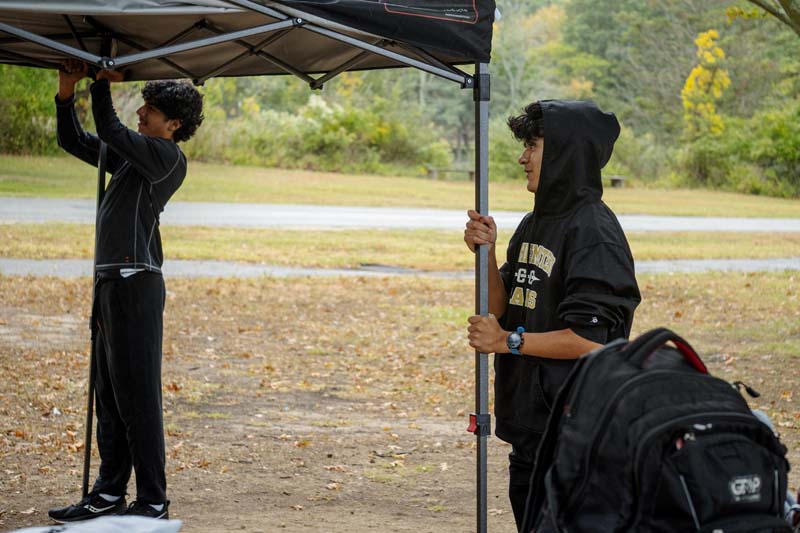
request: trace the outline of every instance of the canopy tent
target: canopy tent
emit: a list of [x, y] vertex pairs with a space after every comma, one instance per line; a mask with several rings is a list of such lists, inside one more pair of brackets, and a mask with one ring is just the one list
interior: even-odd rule
[[[495, 0], [74, 0], [31, 2], [20, 0], [0, 0], [0, 63], [56, 69], [65, 57], [80, 58], [94, 67], [125, 70], [127, 81], [185, 77], [199, 84], [215, 76], [296, 75], [316, 90], [341, 72], [356, 70], [414, 67], [472, 90], [475, 112], [475, 207], [481, 214], [488, 214], [488, 146], [489, 64]], [[470, 428], [477, 438], [477, 531], [487, 531], [486, 444], [490, 433], [488, 407], [488, 354], [475, 352], [475, 412], [470, 417]], [[482, 245], [476, 255], [476, 314], [488, 314], [488, 248]], [[84, 466], [84, 491], [88, 477], [92, 397], [90, 393], [87, 421], [87, 453]], [[98, 181], [98, 203], [102, 196], [105, 178], [101, 163]], [[473, 73], [460, 69], [459, 65], [474, 65]]]
[[[0, 62], [54, 68], [66, 54], [100, 66], [124, 69], [131, 80], [182, 77], [200, 82], [214, 76], [245, 76], [272, 74], [293, 74], [318, 87], [326, 80], [315, 82], [312, 74], [335, 74], [342, 71], [411, 66], [466, 85], [472, 77], [452, 65], [489, 61], [494, 4], [490, 1], [464, 0], [402, 0], [392, 3], [370, 0], [321, 0], [265, 2], [246, 0], [171, 0], [58, 1], [39, 3], [10, 0], [0, 0], [0, 30], [10, 36], [0, 39]], [[113, 37], [113, 54], [101, 54], [103, 37]]]

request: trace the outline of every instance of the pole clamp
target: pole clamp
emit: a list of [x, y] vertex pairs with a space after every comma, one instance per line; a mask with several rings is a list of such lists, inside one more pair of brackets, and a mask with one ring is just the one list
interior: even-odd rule
[[491, 416], [487, 413], [483, 414], [471, 413], [469, 416], [469, 424], [467, 431], [474, 434], [479, 437], [488, 436], [491, 434]]
[[477, 102], [480, 101], [490, 101], [490, 73], [483, 73], [481, 74], [476, 74], [474, 77], [473, 96], [473, 100]]

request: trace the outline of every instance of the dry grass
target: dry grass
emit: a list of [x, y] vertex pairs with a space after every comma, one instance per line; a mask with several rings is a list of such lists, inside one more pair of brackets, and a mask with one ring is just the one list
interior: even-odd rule
[[[165, 254], [168, 259], [214, 259], [285, 266], [327, 268], [356, 268], [363, 264], [380, 264], [431, 271], [442, 270], [469, 270], [474, 267], [474, 260], [465, 247], [461, 232], [430, 230], [340, 230], [316, 231], [165, 226], [162, 230]], [[749, 258], [760, 259], [800, 256], [800, 234], [748, 233], [629, 233], [628, 237], [636, 260]], [[93, 251], [93, 229], [90, 225], [58, 224], [25, 225], [15, 224], [0, 224], [0, 257], [40, 259], [91, 258]], [[504, 249], [511, 232], [501, 232], [499, 249]]]

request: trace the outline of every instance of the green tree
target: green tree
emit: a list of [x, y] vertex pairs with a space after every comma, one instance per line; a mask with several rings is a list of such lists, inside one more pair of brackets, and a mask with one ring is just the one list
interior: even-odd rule
[[594, 84], [596, 98], [603, 107], [614, 111], [627, 126], [642, 133], [652, 133], [660, 143], [668, 143], [683, 130], [681, 89], [695, 62], [694, 40], [697, 34], [724, 19], [727, 2], [723, 0], [669, 0], [643, 2], [639, 0], [570, 0], [565, 4], [566, 14], [564, 31], [565, 41], [578, 50], [604, 60], [609, 67], [603, 72], [591, 72], [588, 77]]
[[[733, 8], [728, 8], [728, 26], [721, 31], [719, 44], [726, 52], [726, 67], [733, 83], [719, 103], [719, 109], [723, 114], [744, 117], [749, 117], [764, 107], [779, 105], [800, 92], [800, 39], [787, 28], [764, 22], [764, 16], [752, 17], [742, 17], [737, 15]], [[756, 8], [747, 8], [750, 12], [754, 12]]]

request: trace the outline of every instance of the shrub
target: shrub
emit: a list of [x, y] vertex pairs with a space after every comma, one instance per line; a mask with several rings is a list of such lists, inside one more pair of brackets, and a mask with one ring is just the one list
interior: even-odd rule
[[800, 196], [800, 99], [788, 105], [758, 113], [747, 121], [748, 130], [745, 137], [750, 141], [748, 159], [763, 169], [766, 181], [772, 185], [771, 189], [780, 196]]
[[0, 65], [0, 133], [0, 152], [31, 154], [55, 154], [59, 152], [56, 137], [55, 105], [53, 98], [58, 88], [57, 79], [53, 72], [41, 69], [4, 65]]
[[622, 125], [620, 135], [615, 144], [613, 155], [603, 174], [614, 174], [621, 175], [633, 180], [639, 180], [646, 183], [654, 183], [664, 178], [669, 172], [674, 156], [670, 148], [657, 141], [651, 133], [639, 135], [631, 129]]
[[753, 194], [760, 194], [784, 197], [800, 197], [800, 100], [758, 112], [748, 119], [726, 118], [726, 129], [722, 135], [701, 137], [686, 145], [682, 153], [680, 167], [686, 184], [720, 188]]
[[730, 178], [734, 167], [738, 162], [735, 154], [731, 149], [733, 144], [729, 138], [714, 136], [704, 136], [687, 145], [681, 155], [680, 162], [682, 168], [695, 185], [710, 187], [723, 187], [730, 183]]
[[386, 102], [378, 100], [369, 108], [331, 105], [318, 96], [314, 96], [294, 113], [252, 109], [250, 113], [231, 118], [210, 110], [205, 123], [194, 139], [186, 144], [187, 155], [208, 161], [224, 161], [236, 164], [351, 172], [418, 174], [424, 165], [444, 167], [452, 164], [452, 156], [448, 144], [437, 137], [435, 129], [429, 125], [419, 126], [419, 118], [411, 115], [403, 119], [388, 112]]

